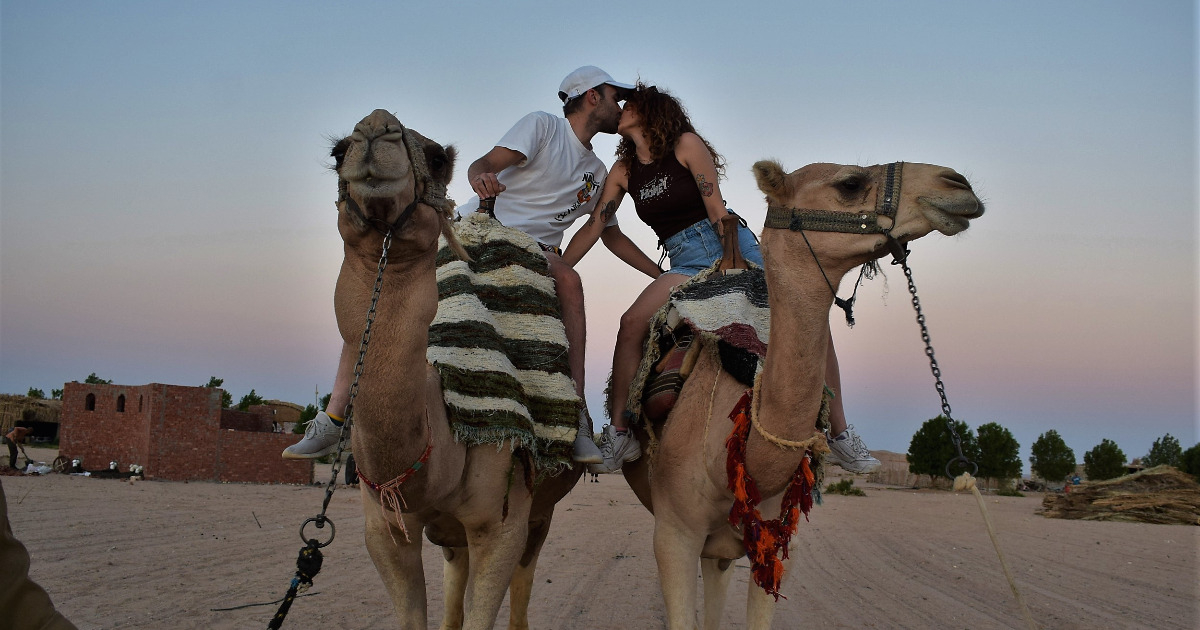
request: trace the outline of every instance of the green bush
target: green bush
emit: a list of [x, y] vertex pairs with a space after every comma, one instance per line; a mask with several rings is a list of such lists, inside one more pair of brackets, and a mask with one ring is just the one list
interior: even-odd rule
[[1014, 487], [1002, 487], [997, 490], [994, 494], [998, 496], [1021, 497], [1026, 496]]
[[854, 487], [854, 479], [846, 478], [836, 483], [827, 485], [825, 492], [827, 494], [836, 494], [846, 496], [866, 496], [866, 493], [860, 488]]

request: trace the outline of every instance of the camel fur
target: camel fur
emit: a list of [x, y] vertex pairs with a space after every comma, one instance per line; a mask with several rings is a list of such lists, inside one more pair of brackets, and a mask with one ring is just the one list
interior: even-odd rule
[[439, 234], [453, 240], [449, 219], [453, 204], [444, 195], [452, 173], [456, 152], [403, 127], [393, 114], [378, 109], [358, 123], [351, 135], [337, 142], [332, 153], [339, 179], [338, 225], [346, 252], [335, 291], [336, 318], [344, 342], [358, 348], [365, 327], [387, 226], [393, 226], [414, 200], [419, 200], [408, 219], [396, 230], [390, 247], [369, 346], [353, 406], [352, 444], [359, 472], [381, 485], [407, 472], [432, 442], [429, 461], [399, 487], [402, 515], [383, 509], [379, 492], [361, 483], [367, 549], [394, 603], [401, 628], [424, 630], [427, 626], [426, 593], [421, 554], [421, 534], [444, 548], [446, 595], [443, 629], [491, 629], [507, 588], [512, 592], [509, 629], [528, 628], [526, 614], [537, 557], [552, 519], [554, 504], [574, 486], [583, 469], [577, 465], [532, 487], [529, 460], [509, 444], [467, 447], [455, 442], [448, 424], [439, 375], [426, 359], [428, 329], [439, 305], [434, 266]]
[[[741, 533], [728, 523], [735, 495], [727, 488], [726, 441], [731, 429], [729, 414], [747, 388], [722, 370], [714, 347], [701, 349], [698, 360], [658, 436], [657, 452], [623, 467], [627, 482], [655, 518], [654, 547], [670, 630], [696, 627], [696, 564], [700, 562], [705, 594], [704, 629], [719, 628], [732, 561], [745, 555]], [[814, 444], [816, 453], [826, 448], [824, 436], [816, 427], [824, 386], [830, 308], [834, 298], [822, 275], [821, 268], [835, 287], [852, 268], [879, 258], [887, 252], [885, 236], [766, 229], [761, 240], [770, 307], [770, 339], [754, 402], [759, 430], [751, 430], [746, 445], [746, 467], [764, 497], [759, 505], [764, 519], [777, 518], [782, 494], [805, 452], [781, 447], [763, 436]], [[773, 206], [853, 212], [873, 211], [886, 167], [813, 164], [788, 174], [776, 161], [759, 161], [753, 168], [759, 186]], [[966, 229], [970, 220], [981, 215], [984, 209], [966, 179], [951, 169], [933, 165], [905, 163], [899, 207], [891, 234], [903, 243], [915, 240], [935, 230], [950, 235]], [[770, 628], [775, 601], [752, 583], [748, 594], [746, 627], [753, 630]], [[643, 427], [637, 434], [645, 443], [649, 436]]]

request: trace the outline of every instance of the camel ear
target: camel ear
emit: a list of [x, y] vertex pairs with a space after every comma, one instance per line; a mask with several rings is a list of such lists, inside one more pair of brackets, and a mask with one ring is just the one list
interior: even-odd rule
[[752, 168], [759, 189], [773, 202], [782, 203], [791, 197], [791, 191], [782, 167], [776, 160], [762, 160], [755, 163]]

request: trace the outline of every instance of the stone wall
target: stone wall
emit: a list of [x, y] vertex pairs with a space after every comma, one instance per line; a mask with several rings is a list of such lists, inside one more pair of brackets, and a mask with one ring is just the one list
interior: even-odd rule
[[247, 413], [221, 409], [221, 389], [155, 384], [136, 386], [66, 383], [64, 389], [59, 451], [64, 457], [82, 459], [84, 470], [107, 469], [110, 461], [117, 461], [122, 472], [132, 463], [144, 466], [147, 479], [179, 481], [202, 480], [237, 482], [285, 483], [307, 484], [312, 482], [312, 462], [307, 460], [283, 460], [279, 455], [297, 436], [271, 432], [271, 417], [260, 413]]

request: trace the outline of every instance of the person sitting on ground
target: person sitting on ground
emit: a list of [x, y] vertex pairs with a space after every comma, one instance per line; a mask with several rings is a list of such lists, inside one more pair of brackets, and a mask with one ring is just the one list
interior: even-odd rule
[[[577, 271], [562, 262], [560, 248], [565, 230], [580, 218], [591, 214], [608, 169], [594, 153], [590, 142], [597, 133], [615, 133], [621, 113], [620, 101], [634, 86], [614, 81], [608, 73], [594, 66], [583, 66], [570, 73], [559, 85], [558, 97], [563, 103], [563, 117], [538, 111], [521, 118], [488, 153], [471, 163], [466, 174], [476, 197], [459, 207], [460, 213], [478, 208], [480, 199], [495, 197], [494, 215], [501, 224], [523, 231], [540, 243], [554, 279], [568, 342], [568, 360], [577, 395], [584, 401], [584, 356], [586, 332], [582, 284]], [[350, 390], [358, 348], [344, 343], [329, 403], [308, 426], [304, 438], [284, 451], [283, 458], [317, 458], [335, 450]], [[658, 266], [622, 233], [614, 219], [606, 224], [600, 235], [608, 248], [626, 263], [653, 277], [659, 273]], [[592, 423], [583, 402], [572, 459], [582, 463], [599, 463], [603, 459], [592, 438]]]
[[[592, 472], [614, 472], [642, 455], [639, 443], [628, 431], [633, 419], [626, 403], [649, 330], [649, 320], [666, 303], [673, 288], [711, 266], [721, 257], [724, 226], [720, 220], [729, 213], [722, 200], [718, 180], [724, 170], [724, 159], [696, 131], [681, 103], [666, 91], [640, 83], [627, 99], [616, 131], [622, 138], [616, 151], [617, 159], [606, 182], [596, 210], [568, 247], [562, 259], [572, 267], [590, 249], [614, 215], [627, 192], [632, 196], [638, 217], [653, 229], [670, 261], [670, 271], [660, 273], [621, 317], [613, 359], [610, 410], [611, 423], [603, 428], [601, 451], [604, 461], [589, 468]], [[835, 455], [830, 459], [849, 470], [869, 466], [870, 455], [846, 422], [840, 399], [835, 397], [830, 419], [838, 435], [830, 440]], [[753, 233], [739, 222], [737, 239], [743, 258], [762, 267], [763, 261]], [[841, 385], [830, 340], [829, 385], [836, 390]]]

